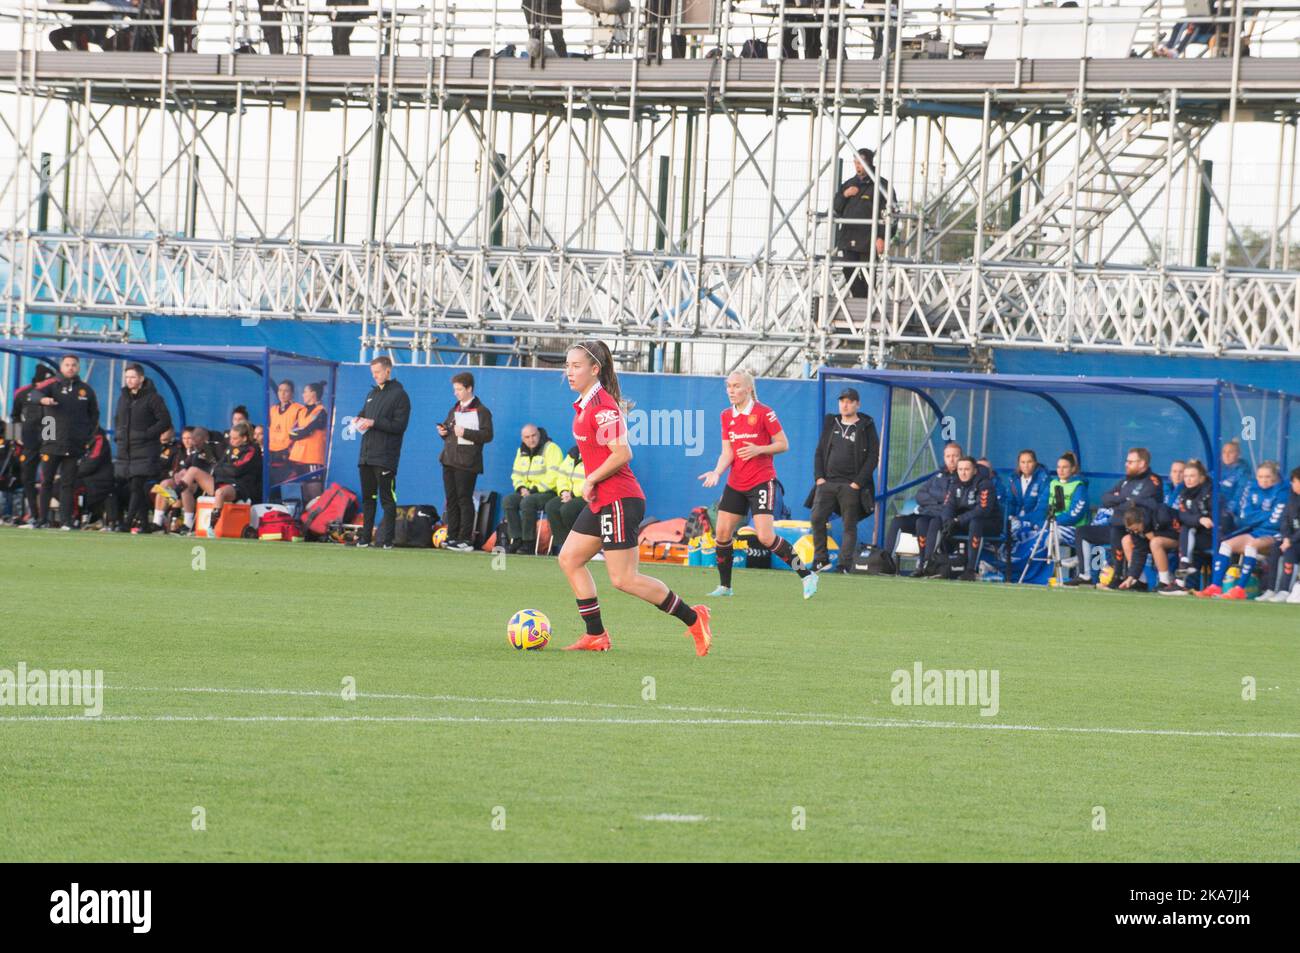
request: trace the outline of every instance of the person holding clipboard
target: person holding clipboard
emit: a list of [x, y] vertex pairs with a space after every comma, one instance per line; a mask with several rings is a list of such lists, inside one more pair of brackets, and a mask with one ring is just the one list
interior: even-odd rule
[[493, 440], [493, 426], [491, 412], [474, 393], [474, 378], [470, 372], [461, 372], [452, 377], [452, 387], [456, 399], [443, 421], [437, 425], [438, 434], [444, 439], [444, 447], [439, 459], [443, 467], [443, 480], [446, 494], [445, 513], [447, 535], [445, 548], [466, 553], [473, 550], [472, 539], [474, 524], [473, 495], [477, 476], [483, 472], [483, 446]]

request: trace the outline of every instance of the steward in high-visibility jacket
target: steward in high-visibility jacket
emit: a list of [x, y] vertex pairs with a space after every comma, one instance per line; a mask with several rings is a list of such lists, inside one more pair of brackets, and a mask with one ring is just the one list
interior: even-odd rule
[[291, 441], [289, 452], [290, 463], [302, 465], [306, 469], [321, 467], [325, 466], [329, 423], [329, 413], [325, 405], [319, 401], [303, 405], [297, 424], [290, 433]]
[[511, 480], [514, 491], [503, 499], [509, 542], [506, 548], [509, 553], [535, 553], [537, 549], [536, 526], [548, 503], [557, 498], [557, 486], [563, 453], [558, 445], [551, 441], [544, 429], [528, 423], [521, 431], [521, 442], [513, 464]]
[[511, 482], [515, 491], [525, 488], [532, 492], [558, 492], [557, 485], [560, 463], [563, 457], [563, 452], [559, 446], [549, 438], [544, 428], [539, 427], [538, 431], [540, 438], [536, 447], [531, 448], [521, 442], [512, 466]]
[[557, 484], [558, 496], [546, 503], [545, 510], [552, 534], [553, 548], [556, 553], [560, 552], [566, 538], [586, 503], [584, 499], [585, 479], [585, 470], [582, 463], [579, 449], [575, 444], [560, 462]]

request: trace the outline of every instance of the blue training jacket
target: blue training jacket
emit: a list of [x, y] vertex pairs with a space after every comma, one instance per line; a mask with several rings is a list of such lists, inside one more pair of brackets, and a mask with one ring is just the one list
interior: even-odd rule
[[1248, 464], [1244, 460], [1240, 460], [1232, 467], [1223, 469], [1219, 485], [1222, 504], [1232, 513], [1237, 513], [1248, 490], [1254, 481], [1252, 471]]
[[1031, 476], [1028, 487], [1022, 491], [1022, 478], [1018, 470], [1009, 476], [1008, 509], [1011, 516], [1040, 527], [1046, 521], [1049, 504], [1049, 488], [1051, 480], [1045, 467], [1040, 463]]
[[1241, 497], [1241, 503], [1235, 514], [1234, 530], [1241, 532], [1249, 532], [1253, 535], [1274, 535], [1278, 533], [1282, 518], [1290, 493], [1286, 482], [1281, 481], [1266, 490], [1253, 480]]

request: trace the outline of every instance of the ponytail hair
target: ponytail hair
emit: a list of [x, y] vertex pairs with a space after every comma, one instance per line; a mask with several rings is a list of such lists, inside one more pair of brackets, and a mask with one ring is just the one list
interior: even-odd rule
[[598, 339], [578, 341], [568, 349], [584, 351], [590, 361], [598, 367], [598, 380], [602, 388], [611, 396], [625, 413], [633, 406], [632, 402], [626, 401], [622, 397], [612, 354], [607, 345]]

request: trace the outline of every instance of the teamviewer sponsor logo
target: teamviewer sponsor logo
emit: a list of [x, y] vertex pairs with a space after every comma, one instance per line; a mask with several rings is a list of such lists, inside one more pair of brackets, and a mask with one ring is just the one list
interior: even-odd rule
[[133, 932], [139, 934], [148, 933], [151, 928], [151, 890], [83, 890], [75, 881], [68, 890], [54, 891], [51, 895], [50, 922], [57, 925], [130, 925]]
[[104, 674], [102, 670], [55, 670], [29, 669], [25, 662], [19, 662], [16, 670], [0, 669], [0, 707], [65, 707], [82, 708], [86, 717], [98, 717], [102, 712]]
[[995, 669], [944, 669], [925, 669], [920, 660], [913, 662], [912, 669], [897, 669], [892, 674], [891, 702], [899, 706], [980, 706], [980, 716], [995, 717], [999, 710], [1000, 671]]

